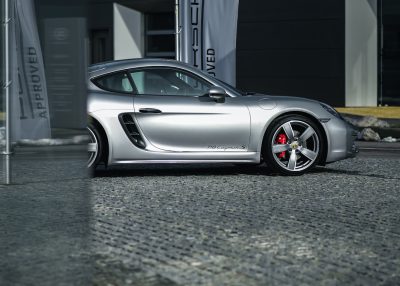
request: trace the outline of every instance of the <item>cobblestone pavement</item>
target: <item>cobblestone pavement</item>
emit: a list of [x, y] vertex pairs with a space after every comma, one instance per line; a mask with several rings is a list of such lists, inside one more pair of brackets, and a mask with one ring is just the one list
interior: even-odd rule
[[[88, 285], [92, 280], [93, 259], [90, 250], [90, 226], [91, 208], [86, 166], [87, 146], [61, 146], [57, 147], [18, 148], [12, 159], [13, 173], [12, 180], [14, 184], [8, 186], [0, 185], [0, 286], [17, 285]], [[4, 177], [3, 170], [0, 163], [0, 175]]]
[[265, 166], [250, 167], [222, 166], [174, 166], [118, 167], [97, 171], [96, 177], [91, 180], [92, 211], [91, 236], [95, 265], [94, 283], [100, 285], [319, 285], [400, 285], [400, 191], [399, 158], [388, 156], [378, 158], [365, 153], [357, 158], [335, 163], [300, 177], [285, 177], [273, 175]]
[[99, 169], [93, 179], [86, 179], [84, 147], [55, 147], [45, 149], [23, 148], [17, 152], [14, 161], [14, 186], [0, 186], [0, 285], [138, 285], [142, 286], [171, 285], [377, 285], [400, 285], [400, 194], [399, 182], [400, 152], [376, 150], [363, 151], [358, 158], [335, 163], [300, 177], [285, 177], [274, 175], [264, 166], [180, 166], [115, 167], [108, 170]]

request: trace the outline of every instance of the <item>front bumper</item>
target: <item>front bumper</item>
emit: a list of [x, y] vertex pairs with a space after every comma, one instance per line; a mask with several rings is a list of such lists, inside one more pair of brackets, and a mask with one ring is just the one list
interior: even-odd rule
[[335, 118], [326, 123], [329, 144], [327, 156], [326, 163], [329, 163], [348, 158], [351, 158], [356, 156], [358, 152], [358, 149], [355, 143], [356, 138], [357, 140], [358, 132], [353, 126], [341, 119]]

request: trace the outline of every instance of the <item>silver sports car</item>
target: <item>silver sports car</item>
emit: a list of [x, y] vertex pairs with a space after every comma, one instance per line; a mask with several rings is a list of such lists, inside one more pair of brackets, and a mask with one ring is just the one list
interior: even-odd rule
[[134, 59], [97, 64], [89, 67], [88, 100], [89, 131], [90, 137], [88, 167], [94, 168], [103, 161], [106, 165], [119, 164], [173, 163], [252, 163], [256, 164], [264, 162], [277, 172], [288, 175], [297, 175], [302, 174], [317, 165], [321, 165], [354, 156], [357, 151], [354, 143], [357, 133], [332, 107], [320, 102], [302, 98], [265, 95], [242, 92], [231, 86], [212, 77], [193, 67], [176, 61], [156, 59]]

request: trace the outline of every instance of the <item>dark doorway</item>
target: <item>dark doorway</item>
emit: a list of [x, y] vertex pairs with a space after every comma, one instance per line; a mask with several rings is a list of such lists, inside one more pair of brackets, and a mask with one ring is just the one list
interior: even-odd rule
[[380, 0], [380, 44], [380, 95], [379, 102], [381, 105], [400, 106], [400, 28], [400, 1], [396, 0]]
[[302, 1], [248, 0], [240, 1], [238, 21], [237, 48], [237, 85], [239, 89], [277, 95], [299, 96], [323, 101], [337, 107], [345, 105], [345, 60], [345, 1], [331, 0], [320, 1], [316, 0]]
[[107, 29], [100, 29], [96, 30], [92, 30], [91, 33], [91, 64], [107, 61], [112, 60], [112, 49], [111, 42], [112, 44], [111, 34], [109, 30]]

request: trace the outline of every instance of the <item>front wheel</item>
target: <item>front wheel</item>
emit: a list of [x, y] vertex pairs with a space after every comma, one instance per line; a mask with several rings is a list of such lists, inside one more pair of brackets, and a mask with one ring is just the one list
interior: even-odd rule
[[324, 144], [321, 131], [313, 121], [306, 117], [298, 115], [294, 115], [281, 118], [273, 122], [268, 130], [267, 136], [263, 145], [263, 154], [267, 164], [275, 171], [287, 175], [301, 175], [315, 166], [320, 160], [323, 153]]

